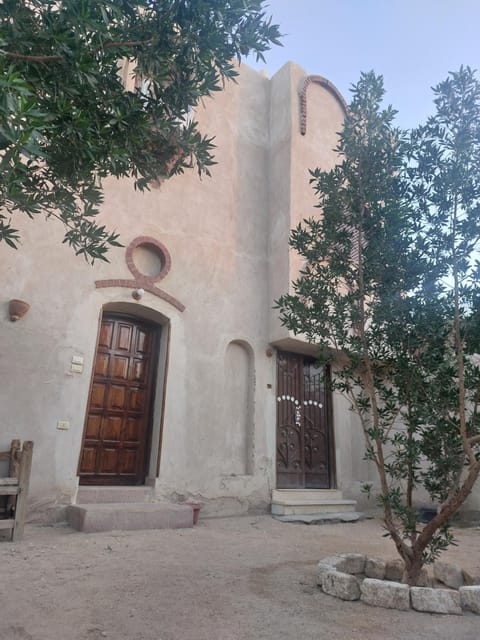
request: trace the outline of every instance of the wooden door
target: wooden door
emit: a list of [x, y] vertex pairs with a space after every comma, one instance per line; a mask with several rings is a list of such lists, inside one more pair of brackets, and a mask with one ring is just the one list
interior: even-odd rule
[[303, 355], [279, 352], [277, 359], [277, 445], [276, 450], [277, 488], [311, 488], [326, 489], [334, 487], [333, 444], [333, 431], [331, 426], [329, 394], [326, 388], [328, 369], [317, 365], [314, 359]]
[[149, 442], [151, 422], [151, 410], [153, 397], [154, 371], [158, 341], [158, 328], [142, 321], [113, 315], [105, 315], [102, 320], [96, 354], [79, 468], [80, 484], [143, 484], [146, 473], [146, 455]]

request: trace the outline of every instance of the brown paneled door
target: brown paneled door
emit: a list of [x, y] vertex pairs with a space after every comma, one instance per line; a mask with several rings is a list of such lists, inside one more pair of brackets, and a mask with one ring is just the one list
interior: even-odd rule
[[150, 437], [155, 362], [158, 342], [158, 328], [145, 322], [113, 315], [104, 315], [100, 329], [79, 467], [80, 484], [143, 484], [146, 473], [146, 455]]
[[277, 488], [283, 489], [306, 488], [326, 489], [333, 488], [335, 483], [333, 457], [334, 447], [331, 421], [330, 398], [327, 387], [328, 368], [318, 365], [312, 357], [280, 351], [277, 356], [277, 417], [276, 450]]

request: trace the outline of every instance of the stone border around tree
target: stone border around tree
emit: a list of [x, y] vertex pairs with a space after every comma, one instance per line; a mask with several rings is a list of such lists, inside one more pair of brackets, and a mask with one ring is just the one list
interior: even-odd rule
[[473, 577], [456, 565], [438, 561], [432, 566], [435, 580], [442, 583], [447, 588], [434, 588], [432, 579], [424, 567], [419, 582], [421, 586], [410, 587], [402, 583], [403, 565], [401, 560], [386, 561], [361, 554], [343, 553], [325, 558], [319, 562], [317, 583], [326, 594], [348, 601], [359, 600], [373, 606], [402, 610], [412, 609], [423, 612], [461, 615], [464, 610], [480, 615], [480, 577]]

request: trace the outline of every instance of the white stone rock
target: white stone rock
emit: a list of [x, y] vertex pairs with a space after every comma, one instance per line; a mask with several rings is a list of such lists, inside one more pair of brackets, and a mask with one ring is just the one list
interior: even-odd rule
[[364, 554], [344, 553], [346, 554], [339, 554], [339, 558], [343, 559], [342, 567], [340, 570], [338, 565], [337, 569], [346, 573], [353, 574], [360, 574], [364, 572], [366, 557]]
[[454, 589], [458, 589], [465, 584], [464, 583], [462, 568], [457, 565], [452, 564], [441, 561], [436, 561], [434, 564], [434, 576], [437, 580]]
[[392, 560], [387, 562], [385, 569], [385, 579], [393, 581], [400, 582], [402, 579], [404, 571], [404, 565], [403, 561], [398, 559], [399, 560]]
[[461, 606], [465, 609], [473, 612], [480, 615], [480, 586], [464, 586], [459, 588], [460, 599], [461, 601]]
[[461, 615], [462, 611], [460, 601], [460, 592], [447, 589], [438, 589], [419, 587], [410, 587], [412, 609], [419, 611], [434, 613], [453, 614]]
[[393, 609], [406, 610], [410, 610], [410, 588], [408, 585], [395, 582], [366, 578], [362, 583], [360, 587], [361, 591], [361, 600], [370, 605]]
[[322, 582], [324, 574], [335, 569], [339, 571], [343, 571], [343, 559], [338, 556], [330, 556], [323, 559], [318, 563], [317, 568], [317, 584], [322, 587]]
[[480, 584], [480, 574], [472, 574], [464, 570], [462, 572], [464, 582], [464, 586], [479, 586]]
[[373, 557], [367, 557], [365, 563], [365, 576], [368, 578], [383, 580], [385, 576], [386, 563], [382, 559]]
[[355, 576], [345, 573], [339, 572], [335, 570], [331, 570], [323, 575], [322, 584], [323, 591], [328, 594], [339, 598], [343, 600], [358, 600], [360, 597], [360, 588], [358, 580]]

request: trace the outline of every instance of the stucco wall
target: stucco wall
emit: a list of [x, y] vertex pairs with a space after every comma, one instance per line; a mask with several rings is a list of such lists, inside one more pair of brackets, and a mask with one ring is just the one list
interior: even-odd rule
[[[128, 181], [107, 180], [101, 221], [118, 231], [125, 246], [137, 236], [152, 236], [165, 244], [172, 257], [172, 270], [158, 285], [185, 305], [184, 313], [147, 292], [137, 306], [153, 309], [170, 321], [170, 348], [160, 475], [157, 481], [159, 494], [198, 494], [208, 498], [242, 498], [256, 492], [267, 503], [272, 451], [267, 450], [264, 423], [267, 379], [271, 379], [271, 360], [266, 357], [267, 325], [264, 311], [267, 294], [267, 191], [265, 175], [267, 158], [269, 81], [245, 66], [239, 85], [232, 84], [197, 113], [203, 130], [216, 137], [218, 164], [212, 168], [212, 177], [199, 180], [194, 171], [174, 178], [148, 193], [139, 194]], [[99, 319], [103, 305], [114, 303], [132, 303], [131, 290], [117, 287], [96, 289], [94, 280], [132, 278], [126, 266], [124, 248], [110, 250], [110, 264], [88, 265], [61, 244], [62, 231], [55, 222], [37, 222], [22, 221], [22, 248], [14, 252], [2, 244], [0, 258], [4, 281], [1, 326], [2, 356], [0, 366], [3, 381], [0, 401], [1, 447], [14, 437], [35, 439], [35, 449], [31, 491], [32, 501], [71, 500], [77, 487], [76, 474]], [[225, 361], [229, 346], [237, 340], [250, 353], [249, 412], [248, 441], [238, 445], [255, 452], [255, 463], [239, 464], [234, 451], [221, 432], [226, 413], [221, 399], [230, 393], [225, 388]], [[10, 298], [22, 298], [31, 304], [30, 312], [18, 323], [9, 322], [7, 305]], [[72, 355], [84, 357], [83, 373], [70, 372]], [[64, 432], [57, 429], [57, 420], [68, 421], [71, 427]], [[229, 468], [246, 473], [225, 472]]]
[[[125, 246], [138, 236], [149, 236], [163, 243], [171, 255], [171, 272], [156, 285], [185, 306], [184, 312], [147, 290], [139, 302], [132, 300], [132, 288], [94, 286], [97, 280], [133, 279], [125, 259], [125, 247], [110, 250], [109, 263], [90, 266], [61, 244], [62, 228], [55, 222], [19, 220], [23, 244], [17, 252], [0, 245], [0, 268], [3, 278], [0, 325], [0, 448], [6, 448], [13, 437], [35, 440], [31, 490], [31, 505], [40, 508], [74, 501], [77, 485], [77, 469], [99, 322], [104, 308], [131, 313], [157, 321], [163, 328], [154, 417], [153, 441], [147, 481], [155, 487], [157, 499], [200, 498], [208, 504], [207, 511], [229, 513], [268, 505], [275, 482], [275, 359], [267, 347], [292, 338], [281, 326], [272, 308], [273, 300], [288, 288], [300, 265], [288, 247], [289, 229], [304, 217], [318, 214], [307, 170], [318, 166], [329, 169], [335, 161], [334, 146], [343, 115], [340, 103], [326, 88], [312, 84], [308, 90], [307, 135], [300, 135], [299, 91], [306, 74], [300, 67], [289, 63], [271, 80], [243, 65], [238, 84], [230, 84], [197, 112], [201, 130], [216, 137], [218, 164], [212, 167], [212, 177], [199, 180], [194, 172], [175, 177], [147, 193], [137, 193], [129, 181], [106, 180], [102, 223], [117, 230]], [[338, 398], [334, 404], [334, 416], [338, 485], [349, 494], [358, 494], [358, 481], [369, 475], [359, 457], [359, 436], [347, 407]], [[24, 299], [32, 305], [27, 315], [15, 324], [8, 320], [8, 301], [12, 298]], [[83, 357], [83, 372], [71, 372], [72, 357]], [[68, 430], [57, 430], [57, 421], [68, 421]], [[297, 341], [298, 350], [309, 348]], [[162, 374], [168, 360], [167, 376]]]

